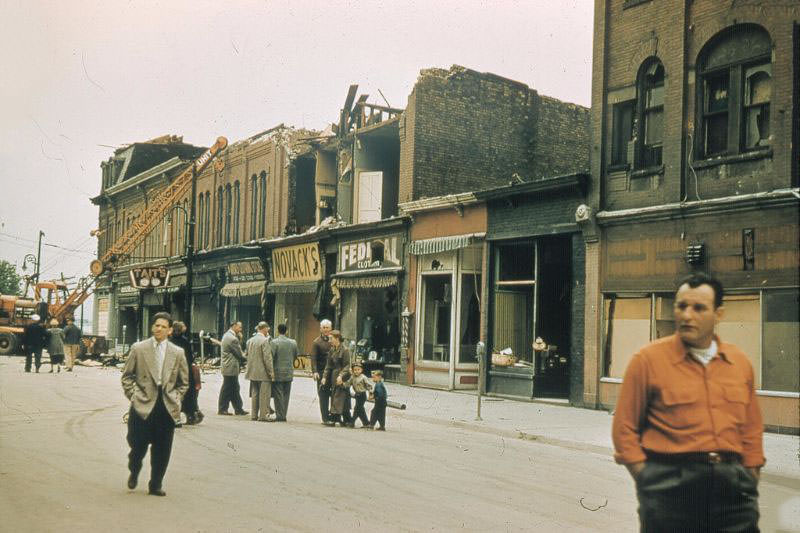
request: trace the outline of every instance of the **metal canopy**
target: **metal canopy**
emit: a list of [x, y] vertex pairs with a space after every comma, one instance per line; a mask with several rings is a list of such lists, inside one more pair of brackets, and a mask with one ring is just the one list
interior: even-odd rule
[[413, 241], [409, 244], [408, 251], [410, 255], [423, 255], [446, 252], [467, 247], [481, 239], [485, 238], [485, 233], [476, 233], [433, 238]]
[[265, 281], [248, 281], [246, 282], [229, 282], [220, 290], [220, 294], [225, 297], [249, 296], [260, 295], [265, 290]]

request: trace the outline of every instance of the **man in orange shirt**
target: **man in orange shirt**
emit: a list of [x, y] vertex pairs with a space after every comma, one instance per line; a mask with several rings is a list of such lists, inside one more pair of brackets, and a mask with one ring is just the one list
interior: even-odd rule
[[616, 461], [626, 466], [636, 482], [641, 530], [648, 532], [701, 531], [758, 531], [758, 481], [760, 468], [765, 462], [762, 443], [763, 425], [754, 387], [754, 374], [749, 359], [735, 346], [724, 342], [713, 332], [722, 315], [723, 286], [716, 278], [698, 272], [682, 280], [675, 295], [674, 313], [677, 331], [674, 335], [654, 341], [639, 350], [627, 367], [615, 412], [612, 431]]

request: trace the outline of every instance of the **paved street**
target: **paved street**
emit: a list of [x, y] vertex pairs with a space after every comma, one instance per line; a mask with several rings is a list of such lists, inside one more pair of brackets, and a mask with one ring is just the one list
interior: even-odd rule
[[[76, 367], [75, 373], [23, 374], [22, 358], [2, 357], [0, 361], [0, 510], [4, 531], [277, 531], [353, 530], [416, 531], [637, 531], [635, 493], [625, 470], [614, 464], [597, 429], [609, 415], [585, 410], [506, 401], [484, 401], [484, 422], [474, 423], [474, 396], [388, 385], [392, 399], [410, 404], [407, 412], [389, 411], [387, 433], [322, 427], [311, 382], [306, 378], [295, 379], [287, 424], [251, 423], [248, 417], [217, 417], [215, 404], [221, 380], [217, 373], [205, 374], [199, 401], [207, 419], [201, 425], [177, 430], [171, 463], [165, 481], [166, 498], [149, 497], [145, 491], [149, 467], [145, 466], [136, 492], [125, 489], [127, 448], [122, 417], [127, 408], [116, 369]], [[768, 436], [768, 453], [790, 455], [786, 468], [768, 474], [761, 486], [762, 531], [800, 531], [800, 479], [797, 475], [796, 437]], [[581, 438], [581, 423], [587, 425], [586, 438]]]

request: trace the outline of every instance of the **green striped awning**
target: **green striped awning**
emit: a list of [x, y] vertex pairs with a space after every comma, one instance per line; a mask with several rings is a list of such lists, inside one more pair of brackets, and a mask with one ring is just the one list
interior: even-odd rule
[[260, 294], [264, 291], [266, 282], [262, 280], [260, 281], [236, 282], [229, 282], [220, 290], [220, 294], [225, 297], [251, 296]]
[[427, 239], [411, 241], [408, 248], [409, 255], [423, 255], [439, 253], [460, 249], [469, 246], [485, 237], [485, 232], [475, 233], [452, 236], [439, 237]]

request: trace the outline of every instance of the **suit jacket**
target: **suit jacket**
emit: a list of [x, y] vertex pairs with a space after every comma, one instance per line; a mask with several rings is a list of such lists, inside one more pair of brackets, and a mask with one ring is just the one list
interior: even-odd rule
[[294, 358], [298, 355], [299, 351], [296, 341], [283, 335], [280, 335], [271, 341], [274, 361], [275, 375], [274, 381], [292, 381], [294, 370]]
[[221, 344], [222, 351], [221, 358], [221, 374], [224, 376], [237, 376], [240, 371], [240, 363], [246, 362], [238, 336], [232, 330], [228, 330], [224, 335]]
[[[137, 414], [145, 420], [154, 407], [158, 396], [158, 388], [156, 378], [157, 367], [156, 360], [156, 340], [152, 337], [133, 345], [122, 373], [121, 381], [124, 392]], [[188, 366], [182, 349], [167, 341], [161, 377], [164, 404], [167, 410], [176, 422], [180, 420], [181, 402], [189, 386]]]
[[273, 365], [273, 356], [271, 346], [269, 340], [263, 334], [258, 334], [248, 341], [247, 362], [246, 379], [253, 381], [273, 381], [275, 376]]

